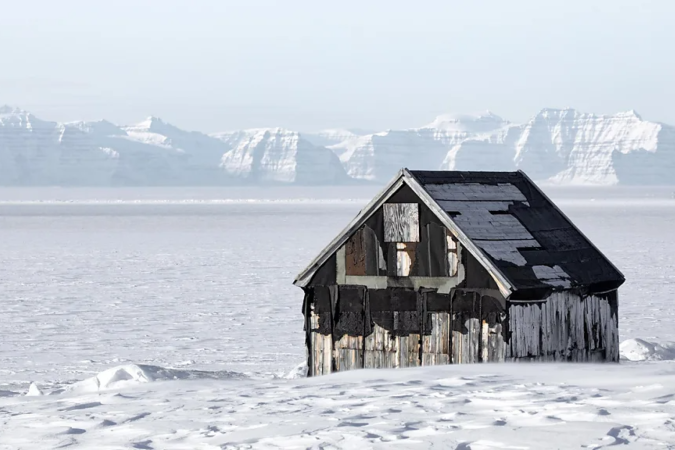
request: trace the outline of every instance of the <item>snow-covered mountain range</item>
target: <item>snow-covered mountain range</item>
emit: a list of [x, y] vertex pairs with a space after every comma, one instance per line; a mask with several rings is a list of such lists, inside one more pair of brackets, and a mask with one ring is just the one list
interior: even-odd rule
[[63, 186], [289, 184], [341, 184], [359, 182], [383, 183], [402, 167], [419, 169], [494, 170], [524, 169], [534, 180], [565, 184], [675, 184], [675, 127], [645, 120], [633, 111], [609, 115], [586, 114], [570, 109], [544, 109], [524, 124], [514, 124], [490, 112], [474, 115], [442, 115], [424, 127], [380, 132], [336, 129], [307, 134], [278, 128], [241, 130], [212, 134], [184, 131], [153, 116], [132, 126], [119, 126], [107, 121], [60, 123], [42, 120], [19, 108], [0, 106], [0, 185], [58, 185]]

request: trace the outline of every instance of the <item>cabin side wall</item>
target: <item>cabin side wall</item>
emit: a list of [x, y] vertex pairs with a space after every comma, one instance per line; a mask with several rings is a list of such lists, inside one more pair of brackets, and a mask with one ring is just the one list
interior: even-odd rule
[[581, 362], [602, 361], [619, 362], [618, 311], [618, 290], [602, 295], [591, 295], [582, 297], [571, 291], [553, 292], [544, 302], [510, 302], [508, 308], [509, 317], [508, 326], [510, 330], [506, 356], [508, 360], [547, 361], [568, 361]]

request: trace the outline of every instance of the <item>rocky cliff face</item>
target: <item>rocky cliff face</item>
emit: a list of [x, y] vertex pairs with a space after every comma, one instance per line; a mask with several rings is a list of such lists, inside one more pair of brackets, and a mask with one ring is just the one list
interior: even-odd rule
[[481, 166], [481, 159], [490, 160], [498, 166], [521, 169], [534, 179], [564, 184], [636, 184], [652, 183], [671, 184], [669, 173], [672, 168], [675, 155], [675, 142], [673, 127], [646, 121], [633, 111], [605, 116], [581, 113], [572, 109], [544, 109], [525, 124], [509, 126], [486, 136], [478, 136], [465, 140], [450, 152], [442, 167], [449, 169], [465, 169]]
[[257, 183], [338, 184], [350, 181], [336, 155], [324, 147], [316, 146], [302, 139], [298, 133], [284, 130], [246, 130], [212, 136], [197, 132], [186, 132], [153, 116], [133, 126], [120, 127], [106, 121], [69, 123], [63, 124], [41, 120], [26, 111], [9, 107], [0, 107], [0, 185], [60, 185], [64, 186], [167, 185], [219, 185]]
[[441, 116], [428, 125], [417, 129], [387, 132], [347, 139], [341, 143], [330, 146], [339, 155], [349, 175], [356, 178], [383, 181], [392, 176], [398, 168], [406, 166], [418, 169], [467, 170], [523, 170], [535, 180], [561, 184], [674, 184], [671, 174], [675, 168], [675, 127], [644, 120], [633, 111], [611, 115], [598, 115], [581, 113], [572, 109], [543, 109], [525, 124], [512, 124], [489, 112], [473, 116]]
[[329, 148], [338, 154], [349, 175], [355, 178], [377, 181], [383, 181], [389, 178], [402, 167], [409, 167], [421, 170], [432, 170], [440, 168], [453, 146], [466, 140], [507, 126], [508, 122], [489, 112], [477, 115], [445, 115], [437, 117], [433, 122], [421, 128], [404, 130], [394, 130], [361, 136], [352, 136], [337, 144], [330, 145]]
[[675, 127], [644, 120], [633, 111], [606, 116], [581, 113], [572, 109], [544, 109], [524, 124], [513, 124], [489, 112], [476, 115], [442, 115], [424, 127], [373, 133], [357, 130], [333, 130], [307, 135], [284, 129], [250, 129], [210, 135], [184, 131], [153, 116], [133, 126], [118, 126], [107, 121], [64, 123], [44, 121], [24, 110], [0, 106], [0, 185], [213, 185], [278, 183], [287, 184], [341, 184], [360, 180], [383, 183], [401, 168], [456, 170], [523, 170], [536, 180], [564, 184], [675, 184]]
[[222, 156], [220, 166], [231, 178], [251, 183], [263, 183], [268, 182], [310, 184], [340, 184], [350, 181], [337, 156], [327, 148], [314, 145], [304, 138], [297, 132], [276, 128], [223, 134], [219, 137], [234, 148]]
[[107, 127], [107, 123], [79, 124], [66, 125], [41, 120], [26, 111], [2, 106], [0, 110], [0, 184], [7, 185], [95, 185], [108, 184], [119, 163], [119, 154], [103, 142], [96, 142], [92, 137], [100, 130]]

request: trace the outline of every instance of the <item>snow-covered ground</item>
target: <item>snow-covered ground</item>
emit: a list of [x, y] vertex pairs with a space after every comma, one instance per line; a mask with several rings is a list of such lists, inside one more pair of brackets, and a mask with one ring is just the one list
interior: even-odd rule
[[675, 221], [675, 200], [669, 190], [553, 190], [552, 195], [579, 226], [622, 270], [628, 279], [620, 293], [620, 327], [624, 360], [620, 365], [567, 365], [521, 364], [454, 366], [388, 371], [357, 371], [313, 379], [294, 378], [304, 357], [300, 290], [290, 285], [294, 276], [355, 214], [374, 192], [352, 188], [333, 191], [276, 190], [269, 196], [258, 190], [98, 190], [0, 190], [0, 283], [3, 301], [0, 310], [0, 449], [87, 448], [391, 448], [489, 449], [494, 448], [598, 448], [625, 443], [632, 448], [675, 448], [675, 313], [670, 300], [675, 290], [672, 225]]
[[675, 444], [675, 363], [625, 363], [619, 367], [598, 365], [503, 365], [451, 366], [417, 369], [356, 371], [311, 379], [279, 380], [203, 379], [145, 382], [157, 370], [153, 368], [125, 367], [101, 378], [128, 379], [100, 392], [92, 379], [68, 392], [55, 395], [5, 398], [0, 405], [0, 448], [183, 449], [308, 449], [430, 448], [453, 449], [535, 449], [610, 448], [622, 444], [641, 449], [673, 448]]

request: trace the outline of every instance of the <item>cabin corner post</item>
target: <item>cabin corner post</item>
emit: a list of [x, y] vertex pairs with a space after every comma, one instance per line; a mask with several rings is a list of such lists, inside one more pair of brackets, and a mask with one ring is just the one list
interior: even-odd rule
[[372, 332], [372, 321], [370, 309], [370, 298], [369, 289], [365, 288], [364, 296], [363, 311], [363, 328], [361, 348], [361, 368], [366, 368], [366, 339]]
[[311, 310], [311, 303], [313, 296], [313, 289], [308, 287], [303, 287], [304, 295], [303, 306], [305, 341], [307, 368], [307, 377], [314, 376], [313, 369], [314, 365], [313, 360], [313, 352], [311, 335], [312, 331]]
[[339, 289], [338, 284], [329, 286], [330, 304], [330, 334], [331, 338], [330, 355], [329, 355], [331, 362], [330, 366], [331, 368], [331, 372], [337, 372], [338, 370], [336, 354], [337, 351], [336, 346], [337, 341], [336, 338], [336, 332], [335, 327], [338, 313]]
[[615, 327], [614, 332], [611, 334], [614, 339], [611, 347], [612, 351], [610, 355], [606, 355], [606, 360], [609, 361], [619, 363], [620, 361], [620, 349], [619, 326], [619, 290], [617, 289], [608, 294], [608, 302], [610, 314], [609, 315], [609, 323]]
[[427, 310], [426, 293], [420, 288], [416, 293], [416, 305], [418, 317], [419, 335], [419, 343], [418, 358], [420, 366], [424, 365], [424, 353], [425, 341], [424, 337], [426, 333]]
[[511, 360], [511, 347], [512, 331], [510, 326], [511, 320], [511, 305], [510, 296], [505, 299], [505, 308], [502, 320], [502, 334], [504, 342], [504, 357], [503, 361], [507, 361]]
[[[619, 291], [618, 288], [615, 292], [614, 309], [614, 313], [616, 318], [617, 336], [619, 336], [619, 302]], [[618, 345], [617, 344], [616, 357], [616, 362], [619, 362], [620, 358], [620, 350]]]

